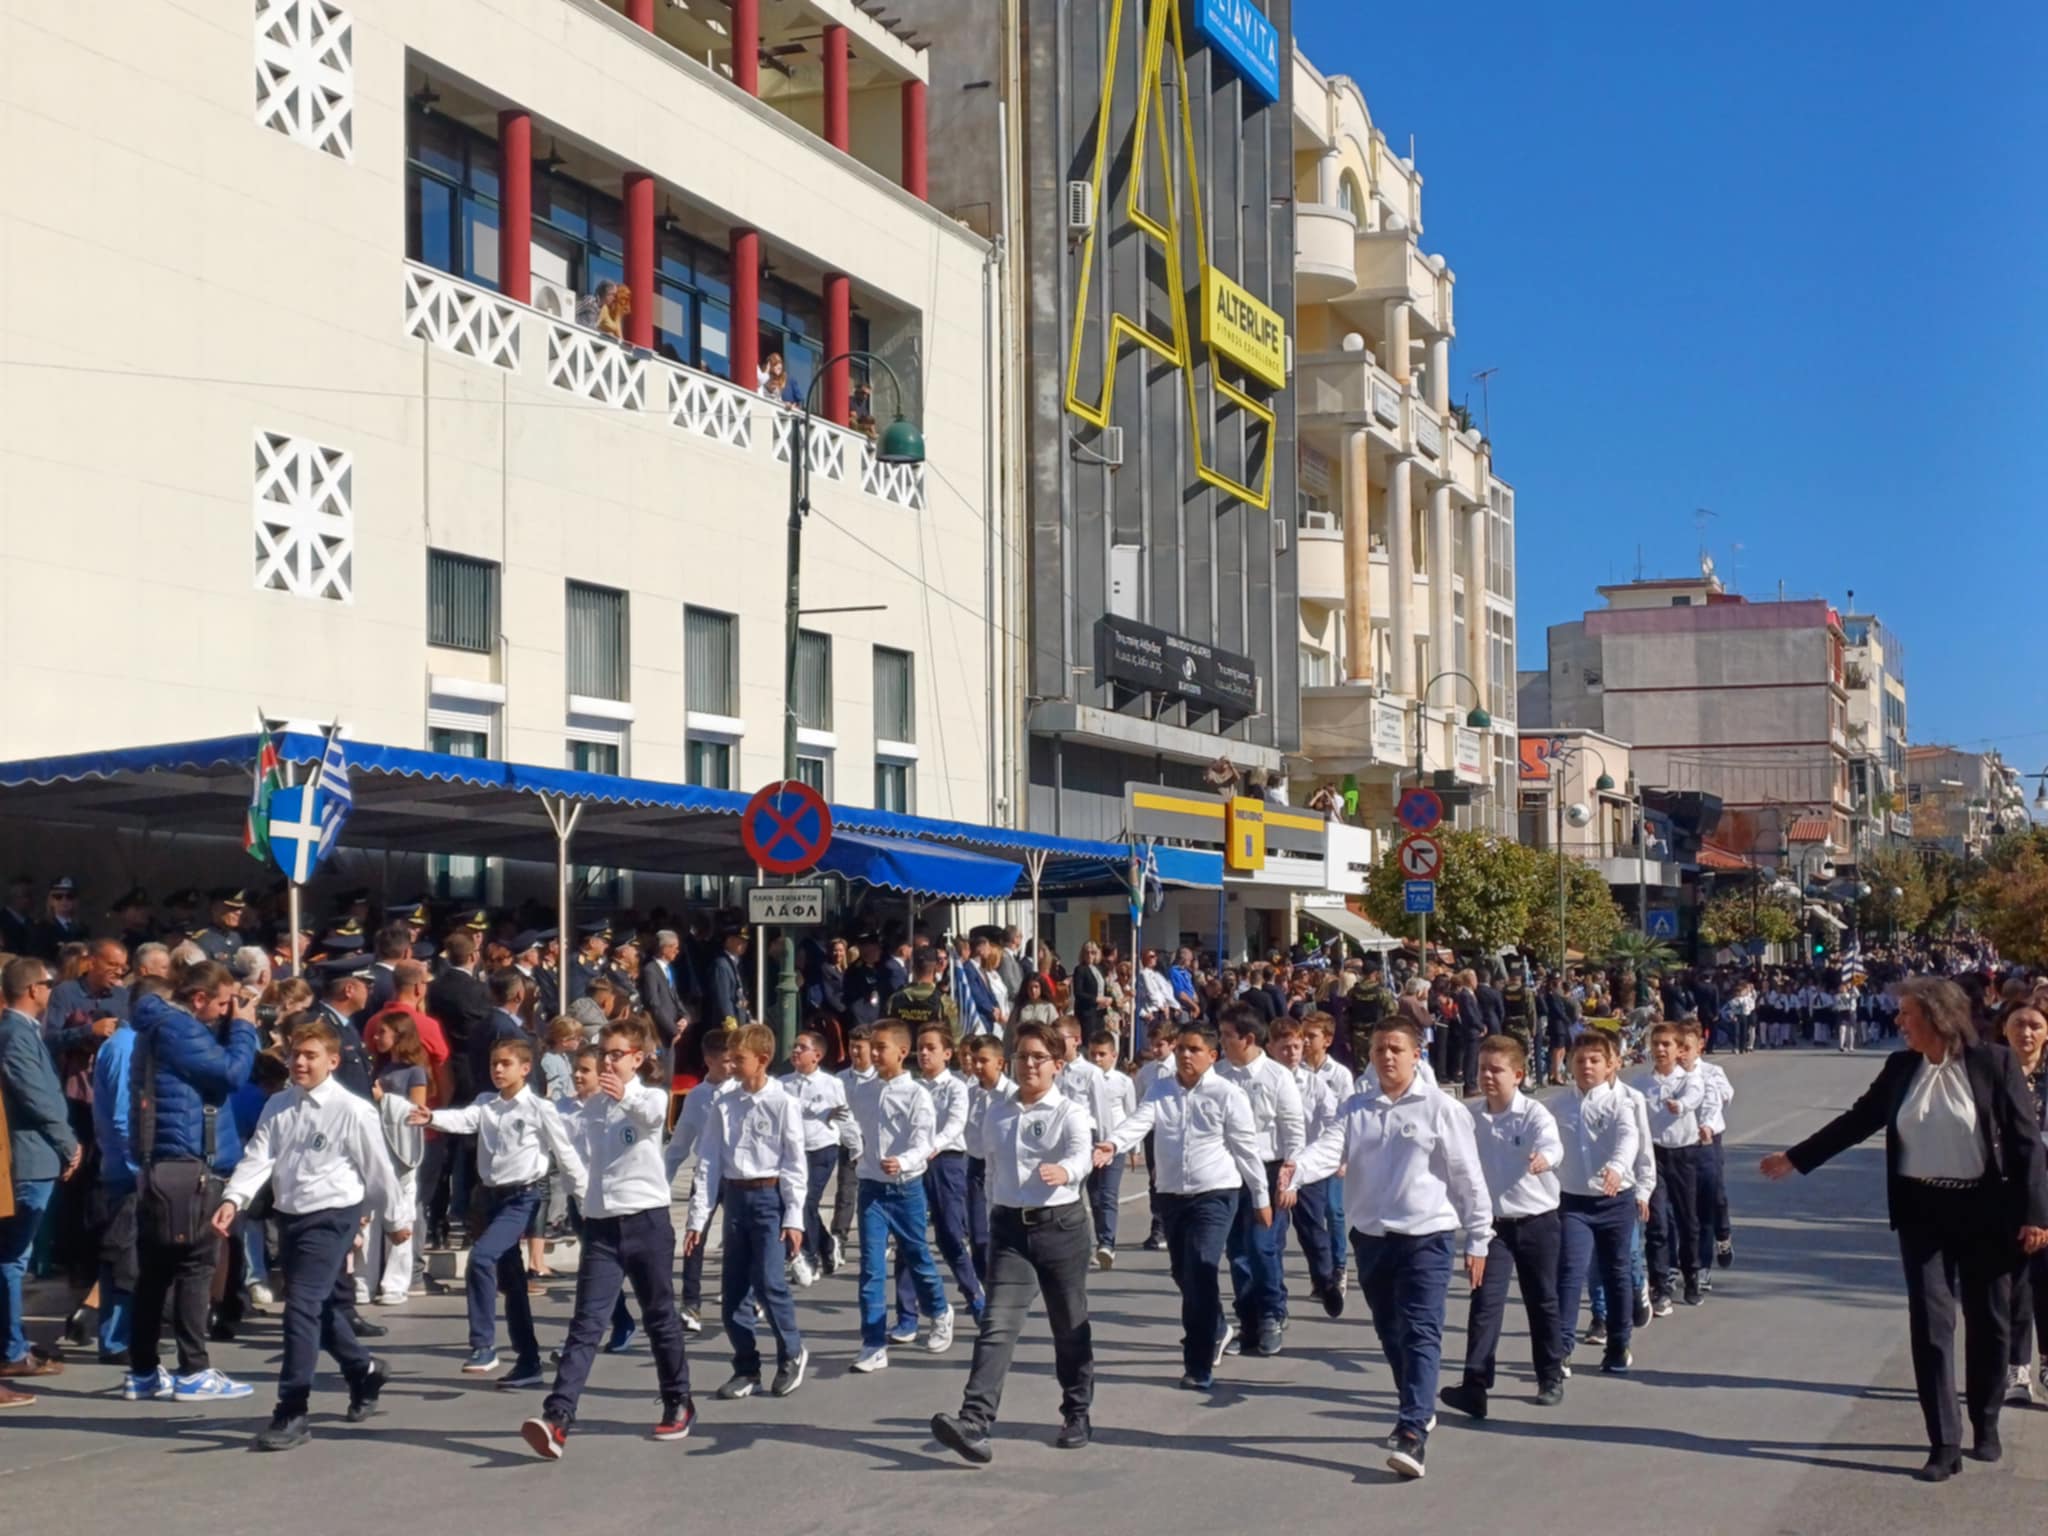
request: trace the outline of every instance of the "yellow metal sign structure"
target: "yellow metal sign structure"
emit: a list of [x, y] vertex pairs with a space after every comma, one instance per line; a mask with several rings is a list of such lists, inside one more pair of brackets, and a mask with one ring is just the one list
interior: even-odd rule
[[[1066, 403], [1071, 413], [1101, 429], [1111, 424], [1119, 342], [1126, 338], [1154, 354], [1183, 374], [1197, 477], [1260, 510], [1269, 509], [1277, 434], [1276, 412], [1225, 378], [1218, 357], [1227, 357], [1276, 388], [1284, 384], [1284, 325], [1279, 336], [1280, 366], [1263, 374], [1240, 355], [1215, 341], [1207, 303], [1211, 288], [1192, 113], [1185, 84], [1189, 79], [1179, 0], [1151, 0], [1133, 137], [1134, 163], [1128, 182], [1126, 217], [1159, 247], [1172, 314], [1172, 337], [1162, 337], [1119, 311], [1112, 313], [1103, 348], [1103, 376], [1092, 401], [1081, 393], [1080, 364], [1100, 217], [1084, 236], [1072, 329]], [[1256, 485], [1241, 483], [1211, 464], [1202, 426], [1187, 316], [1180, 233], [1162, 77], [1162, 69], [1169, 24], [1176, 58], [1181, 137], [1204, 303], [1203, 340], [1208, 343], [1211, 389], [1264, 428], [1263, 466]], [[1093, 185], [1095, 207], [1103, 209], [1110, 141], [1109, 117], [1127, 0], [1113, 0], [1103, 78], [1107, 83], [1098, 111]], [[1154, 217], [1138, 201], [1148, 128], [1156, 133], [1164, 217]], [[1277, 313], [1260, 306], [1277, 324]]]
[[1280, 315], [1217, 269], [1204, 269], [1202, 339], [1211, 349], [1231, 359], [1251, 375], [1279, 389], [1285, 386], [1285, 326]]
[[1226, 868], [1240, 873], [1263, 869], [1266, 863], [1265, 802], [1247, 797], [1234, 797], [1228, 801], [1226, 811], [1226, 838], [1224, 856]]

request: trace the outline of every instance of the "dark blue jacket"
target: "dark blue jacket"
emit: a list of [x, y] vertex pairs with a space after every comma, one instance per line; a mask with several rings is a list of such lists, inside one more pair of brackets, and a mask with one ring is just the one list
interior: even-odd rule
[[204, 1109], [209, 1106], [224, 1111], [215, 1116], [215, 1170], [230, 1173], [241, 1155], [242, 1143], [233, 1115], [224, 1110], [231, 1096], [249, 1080], [259, 1041], [252, 1025], [236, 1020], [227, 1025], [225, 1040], [187, 1011], [148, 994], [136, 1001], [130, 1021], [136, 1035], [137, 1064], [154, 1055], [156, 1109], [152, 1155], [159, 1160], [201, 1157], [204, 1144]]
[[58, 1179], [79, 1145], [69, 1123], [68, 1107], [36, 1021], [16, 1009], [0, 1011], [0, 1100], [4, 1100], [11, 1149], [12, 1177], [17, 1184]]

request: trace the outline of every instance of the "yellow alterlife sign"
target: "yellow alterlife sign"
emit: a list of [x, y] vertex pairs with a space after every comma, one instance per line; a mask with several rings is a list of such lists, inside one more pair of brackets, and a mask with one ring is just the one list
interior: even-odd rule
[[1207, 266], [1203, 273], [1203, 311], [1202, 334], [1204, 342], [1260, 380], [1278, 389], [1286, 386], [1285, 329], [1283, 317], [1217, 269]]
[[1240, 872], [1263, 870], [1266, 861], [1265, 802], [1248, 797], [1233, 797], [1226, 804], [1226, 825], [1225, 864], [1228, 869]]

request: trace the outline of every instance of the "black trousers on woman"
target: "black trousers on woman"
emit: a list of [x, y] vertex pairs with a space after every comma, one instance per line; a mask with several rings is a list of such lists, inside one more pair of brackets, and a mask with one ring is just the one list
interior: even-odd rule
[[2029, 1364], [2030, 1348], [2039, 1339], [2038, 1366], [2048, 1366], [2048, 1250], [2022, 1258], [2012, 1281], [2012, 1327], [2008, 1360], [2013, 1367]]
[[1937, 1452], [1961, 1450], [1962, 1440], [1955, 1390], [1955, 1334], [1959, 1307], [1964, 1327], [1965, 1398], [1974, 1435], [1995, 1431], [2006, 1384], [2012, 1322], [2011, 1288], [2016, 1255], [2007, 1220], [1974, 1190], [1928, 1190], [1912, 1213], [1901, 1212], [1897, 1233], [1907, 1288], [1912, 1362], [1930, 1446]]

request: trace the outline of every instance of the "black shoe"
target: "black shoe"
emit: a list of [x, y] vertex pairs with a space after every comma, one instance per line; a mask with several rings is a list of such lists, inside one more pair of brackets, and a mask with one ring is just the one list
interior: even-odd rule
[[352, 1424], [363, 1422], [376, 1413], [378, 1400], [388, 1380], [388, 1372], [381, 1360], [373, 1359], [364, 1375], [357, 1381], [350, 1384], [350, 1399], [345, 1415], [345, 1421]]
[[310, 1438], [310, 1427], [305, 1413], [290, 1414], [281, 1409], [275, 1412], [269, 1425], [255, 1436], [254, 1445], [257, 1450], [267, 1452], [285, 1451], [305, 1444]]
[[1185, 1372], [1179, 1379], [1178, 1386], [1183, 1390], [1206, 1392], [1213, 1391], [1213, 1376], [1196, 1376]]
[[1163, 1251], [1167, 1246], [1165, 1237], [1161, 1233], [1155, 1232], [1148, 1235], [1142, 1245], [1143, 1249], [1150, 1251]]
[[1634, 1326], [1638, 1328], [1647, 1328], [1652, 1318], [1652, 1303], [1647, 1293], [1638, 1293], [1633, 1315]]
[[1283, 1324], [1278, 1320], [1269, 1318], [1262, 1322], [1257, 1330], [1253, 1353], [1262, 1357], [1271, 1357], [1280, 1353], [1283, 1345]]
[[64, 1342], [83, 1347], [92, 1337], [96, 1330], [97, 1318], [97, 1309], [82, 1305], [73, 1311], [67, 1319], [63, 1334]]
[[1342, 1282], [1334, 1282], [1323, 1290], [1320, 1299], [1326, 1315], [1332, 1319], [1342, 1316], [1346, 1302], [1345, 1291]]
[[101, 1351], [97, 1357], [98, 1363], [104, 1366], [128, 1367], [131, 1363], [130, 1351], [124, 1350], [116, 1351]]
[[971, 1464], [985, 1465], [992, 1461], [993, 1453], [992, 1446], [985, 1429], [965, 1422], [951, 1415], [941, 1413], [934, 1415], [931, 1421], [931, 1431], [936, 1440]]
[[761, 1381], [758, 1374], [735, 1372], [718, 1390], [716, 1396], [721, 1400], [741, 1400], [752, 1396], [761, 1390]]
[[1700, 1280], [1696, 1276], [1685, 1279], [1682, 1295], [1683, 1304], [1690, 1307], [1697, 1307], [1702, 1304], [1703, 1296]]
[[209, 1314], [207, 1336], [210, 1342], [234, 1342], [238, 1336], [233, 1322], [216, 1310]]
[[1588, 1328], [1582, 1337], [1583, 1341], [1590, 1346], [1604, 1346], [1608, 1339], [1608, 1332], [1606, 1324], [1600, 1321], [1594, 1321]]
[[1916, 1480], [1933, 1483], [1945, 1481], [1962, 1470], [1962, 1458], [1954, 1449], [1942, 1448], [1931, 1452], [1923, 1467], [1911, 1474]]
[[1563, 1403], [1565, 1392], [1563, 1382], [1559, 1380], [1544, 1385], [1536, 1396], [1535, 1401], [1538, 1406], [1553, 1407]]
[[1717, 1241], [1715, 1259], [1716, 1265], [1721, 1268], [1731, 1268], [1734, 1261], [1734, 1250], [1732, 1238], [1725, 1238]]
[[1442, 1389], [1439, 1394], [1439, 1400], [1444, 1406], [1465, 1414], [1478, 1421], [1487, 1418], [1487, 1391], [1481, 1384], [1467, 1380]]
[[1066, 1418], [1054, 1442], [1057, 1449], [1075, 1449], [1087, 1447], [1091, 1439], [1091, 1425], [1087, 1414], [1075, 1414]]
[[1995, 1464], [2002, 1459], [2002, 1445], [1997, 1427], [1993, 1425], [1976, 1431], [1972, 1447], [1965, 1454], [1974, 1460], [1988, 1464]]
[[360, 1338], [381, 1338], [387, 1336], [389, 1332], [388, 1326], [370, 1320], [358, 1312], [351, 1312], [349, 1318], [351, 1329]]
[[1425, 1475], [1424, 1458], [1424, 1446], [1422, 1438], [1411, 1433], [1401, 1433], [1396, 1435], [1387, 1459], [1388, 1467], [1402, 1477], [1410, 1479], [1420, 1479]]

